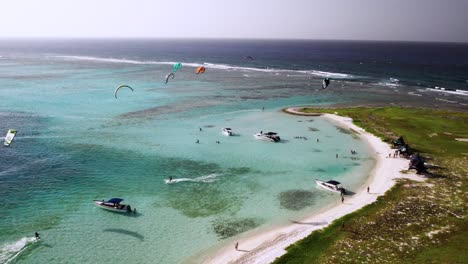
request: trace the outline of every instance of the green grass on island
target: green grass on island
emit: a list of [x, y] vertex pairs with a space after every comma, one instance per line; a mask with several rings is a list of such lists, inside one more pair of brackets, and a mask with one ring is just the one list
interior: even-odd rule
[[401, 135], [415, 152], [420, 152], [427, 162], [438, 166], [429, 170], [430, 174], [425, 182], [416, 182], [408, 180], [401, 180], [389, 191], [375, 202], [355, 212], [338, 219], [326, 228], [317, 231], [287, 248], [287, 253], [273, 263], [468, 263], [468, 234], [466, 185], [468, 172], [468, 142], [457, 141], [456, 138], [468, 138], [468, 114], [441, 110], [391, 107], [379, 108], [357, 107], [359, 108], [303, 108], [301, 112], [312, 113], [332, 113], [353, 118], [354, 123], [388, 142]]

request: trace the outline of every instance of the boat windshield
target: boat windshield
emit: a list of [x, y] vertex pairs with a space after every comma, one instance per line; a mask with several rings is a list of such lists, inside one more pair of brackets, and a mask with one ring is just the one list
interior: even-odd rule
[[341, 183], [333, 180], [329, 180], [331, 181], [327, 181], [328, 184], [335, 185], [335, 186], [340, 184]]
[[113, 198], [107, 201], [110, 203], [118, 204], [122, 201], [124, 200], [120, 198], [119, 198]]

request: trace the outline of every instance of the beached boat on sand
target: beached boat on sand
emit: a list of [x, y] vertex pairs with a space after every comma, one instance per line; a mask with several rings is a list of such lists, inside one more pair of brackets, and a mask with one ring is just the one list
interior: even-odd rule
[[317, 185], [325, 189], [333, 192], [346, 194], [346, 192], [345, 188], [342, 187], [340, 182], [334, 180], [330, 180], [326, 182], [316, 179], [315, 180], [317, 184]]
[[93, 201], [96, 205], [97, 206], [103, 209], [115, 212], [124, 213], [128, 213], [132, 212], [131, 206], [130, 205], [120, 204], [120, 202], [124, 200], [120, 198], [113, 198], [107, 201], [101, 200], [93, 200]]

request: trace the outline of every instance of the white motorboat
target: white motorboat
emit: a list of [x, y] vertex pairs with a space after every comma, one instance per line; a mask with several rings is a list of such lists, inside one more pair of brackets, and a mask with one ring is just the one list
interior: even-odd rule
[[223, 134], [227, 136], [232, 136], [233, 134], [233, 132], [231, 128], [223, 128], [222, 131]]
[[261, 132], [260, 133], [256, 133], [254, 136], [256, 139], [273, 142], [279, 142], [280, 140], [280, 138], [277, 133], [273, 132], [269, 132], [265, 133]]
[[17, 131], [13, 129], [9, 129], [6, 135], [4, 140], [4, 144], [5, 146], [9, 146], [12, 142], [17, 132]]
[[315, 180], [317, 184], [317, 185], [325, 189], [333, 192], [346, 194], [346, 190], [342, 187], [340, 182], [334, 180], [330, 180], [326, 182], [316, 179]]
[[120, 202], [124, 200], [123, 199], [117, 198], [113, 198], [107, 201], [101, 200], [93, 200], [94, 203], [99, 207], [103, 209], [115, 212], [124, 213], [128, 213], [132, 212], [131, 206], [130, 205], [120, 204]]

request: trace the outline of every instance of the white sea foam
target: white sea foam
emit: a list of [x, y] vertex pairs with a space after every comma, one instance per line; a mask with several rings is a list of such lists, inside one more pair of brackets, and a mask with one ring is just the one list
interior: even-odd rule
[[468, 96], [468, 91], [464, 90], [449, 90], [445, 88], [437, 87], [433, 88], [426, 88], [426, 91], [435, 92], [451, 94], [466, 96]]
[[[223, 70], [230, 71], [257, 72], [273, 73], [277, 75], [280, 73], [301, 73], [307, 75], [312, 75], [321, 77], [336, 78], [340, 79], [346, 78], [346, 79], [355, 77], [349, 74], [329, 72], [324, 71], [312, 70], [290, 70], [286, 69], [266, 68], [246, 67], [227, 65], [229, 64], [218, 64], [205, 62], [201, 63], [186, 62], [182, 62], [183, 65], [187, 67], [198, 67], [203, 66], [206, 68]], [[106, 58], [87, 56], [54, 56], [55, 58], [59, 58], [67, 60], [72, 60], [92, 61], [99, 62], [118, 63], [125, 64], [148, 65], [172, 65], [177, 62], [171, 61], [144, 61], [129, 59]]]
[[384, 80], [378, 83], [378, 85], [380, 85], [392, 88], [396, 88], [400, 86], [399, 80], [395, 78], [389, 78], [388, 80]]
[[215, 174], [211, 174], [203, 176], [202, 176], [195, 178], [175, 178], [170, 181], [169, 182], [166, 178], [165, 181], [165, 182], [169, 184], [173, 184], [181, 182], [195, 182], [210, 183], [216, 181], [216, 178], [221, 175], [219, 174], [213, 173]]
[[38, 241], [33, 237], [24, 237], [19, 240], [15, 242], [11, 243], [3, 244], [5, 245], [0, 246], [0, 263], [5, 263], [5, 264], [9, 263], [13, 260], [27, 248], [27, 246]]
[[439, 98], [436, 98], [436, 100], [437, 100], [449, 103], [457, 103], [459, 102], [455, 101]]

